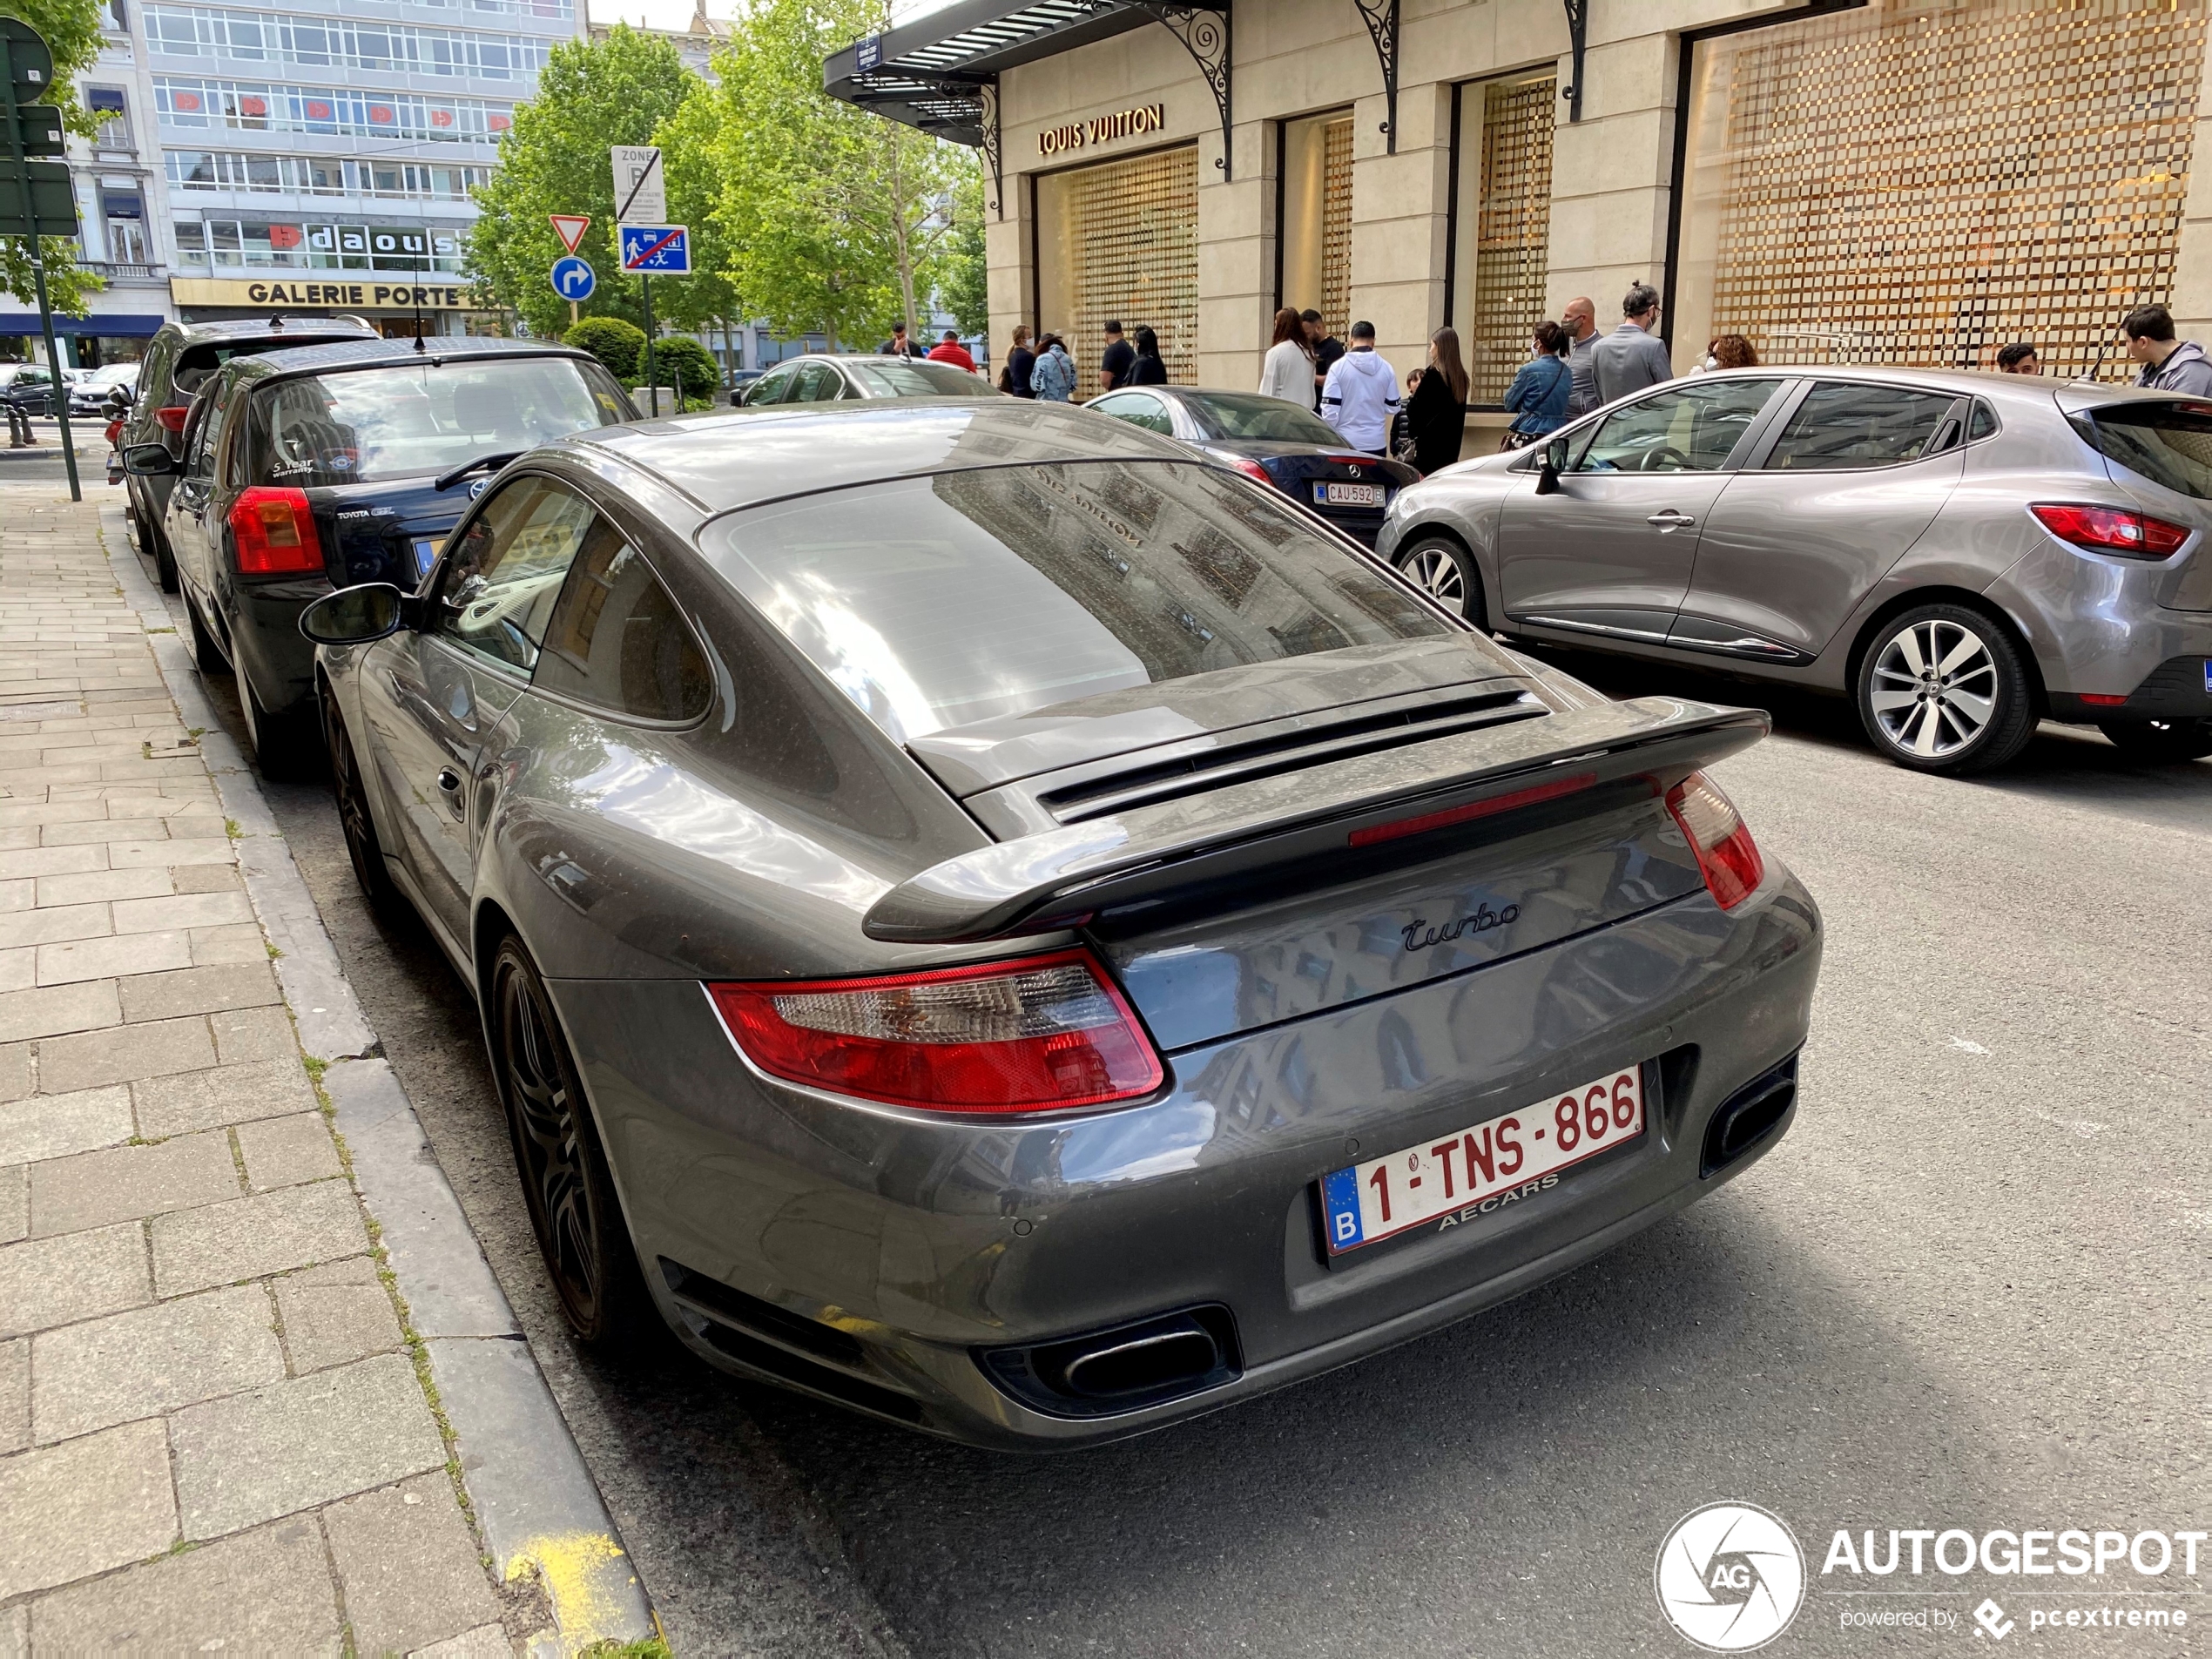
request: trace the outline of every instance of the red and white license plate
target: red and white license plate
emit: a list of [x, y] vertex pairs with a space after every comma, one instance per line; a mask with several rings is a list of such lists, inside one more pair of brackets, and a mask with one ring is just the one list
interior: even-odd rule
[[1534, 1105], [1328, 1175], [1323, 1181], [1325, 1226], [1330, 1254], [1338, 1255], [1425, 1225], [1461, 1224], [1554, 1186], [1560, 1170], [1638, 1138], [1645, 1128], [1642, 1067], [1631, 1065]]

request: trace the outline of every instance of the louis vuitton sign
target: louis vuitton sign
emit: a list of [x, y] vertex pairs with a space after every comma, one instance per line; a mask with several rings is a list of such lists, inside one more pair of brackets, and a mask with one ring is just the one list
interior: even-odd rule
[[1076, 123], [1044, 129], [1038, 133], [1038, 149], [1040, 156], [1051, 156], [1073, 152], [1103, 142], [1164, 130], [1164, 104], [1152, 104]]

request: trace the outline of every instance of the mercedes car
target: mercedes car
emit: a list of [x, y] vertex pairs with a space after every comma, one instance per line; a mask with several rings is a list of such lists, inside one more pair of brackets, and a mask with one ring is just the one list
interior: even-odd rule
[[1499, 645], [1279, 496], [1153, 433], [1053, 404], [1001, 399], [853, 404], [591, 428], [530, 449], [500, 472], [419, 584], [362, 583], [307, 609], [346, 845], [375, 907], [419, 911], [479, 1001], [527, 1204], [554, 1291], [580, 1339], [621, 1344], [664, 1322], [707, 1361], [903, 1426], [1004, 1448], [1067, 1446], [1145, 1431], [1328, 1370], [1482, 1310], [1588, 1260], [1740, 1175], [1788, 1131], [1822, 944], [1818, 911], [1710, 772], [1766, 732], [1763, 714], [1662, 696], [1613, 702]]

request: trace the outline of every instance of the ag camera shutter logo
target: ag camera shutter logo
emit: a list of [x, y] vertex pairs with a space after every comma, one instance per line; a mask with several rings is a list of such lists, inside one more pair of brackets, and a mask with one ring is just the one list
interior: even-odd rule
[[1655, 1588], [1661, 1608], [1679, 1635], [1707, 1652], [1734, 1653], [1753, 1650], [1772, 1641], [1788, 1628], [1804, 1600], [1805, 1573], [1803, 1553], [1787, 1526], [1770, 1512], [1740, 1502], [1715, 1502], [1691, 1512], [1678, 1521], [1662, 1543], [1655, 1568]]

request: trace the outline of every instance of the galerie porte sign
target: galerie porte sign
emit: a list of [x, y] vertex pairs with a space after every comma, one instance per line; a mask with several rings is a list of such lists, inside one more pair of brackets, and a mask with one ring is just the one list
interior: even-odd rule
[[1086, 122], [1065, 125], [1040, 131], [1038, 137], [1039, 154], [1048, 156], [1068, 152], [1103, 142], [1164, 129], [1164, 104], [1153, 104], [1092, 118]]

